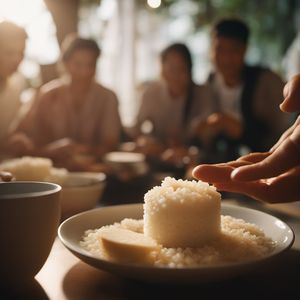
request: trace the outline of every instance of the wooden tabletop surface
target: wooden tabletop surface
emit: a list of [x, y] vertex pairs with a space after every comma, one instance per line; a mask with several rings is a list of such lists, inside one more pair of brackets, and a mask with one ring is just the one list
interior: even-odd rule
[[[300, 218], [283, 214], [278, 216], [290, 225], [293, 229], [296, 235], [296, 239], [292, 248], [288, 251], [274, 260], [271, 265], [256, 270], [235, 278], [206, 284], [190, 285], [171, 285], [140, 282], [123, 278], [94, 268], [82, 262], [77, 258], [56, 238], [50, 254], [46, 262], [31, 285], [19, 291], [10, 292], [6, 294], [7, 299], [40, 299], [63, 300], [67, 299], [82, 300], [105, 299], [198, 299], [214, 299], [221, 296], [227, 296], [236, 299], [253, 299], [257, 297], [265, 296], [269, 299], [274, 296], [277, 300], [279, 295], [286, 299], [299, 299], [300, 295], [299, 287], [300, 281]], [[0, 299], [6, 299], [3, 293]]]

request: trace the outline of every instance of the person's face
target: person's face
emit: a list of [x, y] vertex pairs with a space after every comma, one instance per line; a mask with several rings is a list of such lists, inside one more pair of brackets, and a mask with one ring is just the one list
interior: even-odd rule
[[211, 57], [217, 71], [221, 73], [226, 81], [235, 80], [240, 77], [242, 68], [244, 64], [244, 60], [246, 51], [246, 45], [242, 42], [233, 38], [221, 37], [214, 36], [212, 39]]
[[190, 80], [190, 73], [186, 62], [183, 57], [179, 54], [175, 52], [171, 52], [167, 54], [164, 62], [162, 64], [162, 76], [166, 82], [169, 90], [172, 95], [176, 96], [180, 96], [184, 94], [187, 90]]
[[17, 71], [18, 67], [23, 59], [24, 55], [26, 40], [21, 38], [8, 38], [4, 40], [6, 41], [0, 41], [0, 77], [5, 78], [9, 77], [11, 75], [15, 72]]
[[79, 82], [83, 82], [82, 83], [91, 81], [94, 78], [96, 70], [97, 57], [95, 53], [91, 50], [87, 49], [79, 49], [81, 50], [76, 50], [71, 56], [65, 63], [65, 66], [67, 71], [70, 75], [73, 81]]

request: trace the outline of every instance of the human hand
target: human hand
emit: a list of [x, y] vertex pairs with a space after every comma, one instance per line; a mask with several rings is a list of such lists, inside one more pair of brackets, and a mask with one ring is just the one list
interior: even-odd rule
[[219, 133], [223, 132], [232, 138], [239, 138], [242, 132], [242, 126], [241, 122], [232, 116], [222, 113], [212, 113], [207, 119], [207, 124], [212, 127], [215, 132]]
[[57, 140], [46, 145], [43, 150], [48, 157], [55, 159], [64, 159], [70, 157], [73, 153], [76, 144], [72, 139], [68, 138], [64, 138]]
[[[300, 181], [300, 158], [299, 154], [300, 148], [300, 116], [297, 121], [285, 132], [268, 153], [253, 153], [242, 157], [235, 161], [221, 164], [211, 165], [201, 165], [196, 167], [193, 171], [193, 176], [198, 179], [213, 183], [219, 190], [242, 193], [262, 201], [273, 203], [278, 202], [291, 202], [300, 200], [300, 191], [298, 186]], [[291, 79], [286, 85], [284, 89], [284, 100], [280, 106], [281, 110], [287, 112], [292, 112], [300, 110], [300, 73]]]
[[287, 112], [295, 112], [300, 110], [300, 100], [299, 102], [300, 96], [300, 74], [297, 74], [291, 78], [285, 86], [283, 92], [285, 98], [283, 102], [281, 103], [280, 108], [282, 111]]
[[176, 167], [181, 167], [185, 165], [190, 161], [189, 157], [188, 148], [186, 147], [180, 146], [182, 147], [176, 146], [178, 147], [171, 147], [165, 150], [161, 155], [161, 160], [165, 163], [167, 163]]
[[201, 165], [196, 167], [193, 171], [193, 177], [213, 184], [219, 190], [244, 194], [261, 201], [270, 203], [291, 202], [300, 200], [299, 179], [300, 181], [300, 167], [292, 168], [276, 177], [262, 178], [256, 180], [240, 181], [235, 180], [232, 178], [235, 171], [241, 168], [252, 167], [270, 157], [272, 153], [266, 152], [268, 153], [253, 153], [246, 156], [242, 157], [236, 161], [226, 163], [211, 165]]
[[235, 161], [221, 164], [209, 165], [204, 165], [196, 167], [193, 171], [193, 176], [198, 179], [213, 183], [218, 190], [242, 193], [262, 201], [273, 203], [276, 202], [288, 202], [300, 200], [300, 191], [298, 186], [300, 178], [300, 158], [299, 154], [300, 148], [300, 117], [294, 125], [284, 133], [276, 145], [272, 148], [270, 152], [264, 153], [252, 153], [242, 157]]
[[149, 136], [147, 136], [141, 135], [136, 141], [136, 151], [139, 152], [140, 152], [148, 156], [157, 157], [164, 151], [165, 147], [162, 143], [153, 137]]
[[226, 114], [220, 113], [214, 113], [210, 115], [204, 120], [202, 120], [193, 125], [194, 127], [193, 131], [195, 132], [196, 136], [198, 136], [205, 144], [209, 144], [211, 140], [221, 133], [225, 134], [234, 139], [239, 138], [242, 133], [243, 127], [241, 122], [235, 118]]
[[31, 152], [34, 148], [34, 144], [32, 140], [26, 135], [22, 133], [15, 133], [15, 134], [11, 136], [8, 140], [6, 147], [7, 151], [8, 152], [15, 155], [16, 156], [20, 156], [30, 154]]

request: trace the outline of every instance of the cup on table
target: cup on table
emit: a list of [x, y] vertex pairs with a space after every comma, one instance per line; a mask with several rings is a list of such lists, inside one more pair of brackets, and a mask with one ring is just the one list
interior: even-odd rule
[[0, 234], [1, 238], [0, 257], [0, 264], [1, 284], [15, 285], [21, 285], [33, 280], [34, 277], [43, 266], [49, 254], [55, 238], [60, 219], [60, 195], [61, 187], [53, 183], [29, 181], [24, 182], [20, 181], [0, 182]]

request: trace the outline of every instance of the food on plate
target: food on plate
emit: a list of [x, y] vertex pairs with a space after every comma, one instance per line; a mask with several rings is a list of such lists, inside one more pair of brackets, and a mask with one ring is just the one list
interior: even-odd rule
[[46, 181], [53, 182], [58, 184], [62, 184], [67, 177], [68, 173], [66, 169], [60, 168], [62, 169], [54, 168], [53, 165], [52, 160], [47, 158], [40, 157], [36, 157], [24, 156], [25, 157], [11, 159], [4, 161], [0, 164], [0, 170], [6, 171], [11, 173], [17, 181]]
[[144, 233], [166, 247], [199, 247], [212, 240], [216, 239], [220, 233], [220, 205], [221, 195], [217, 192], [215, 188], [207, 183], [202, 182], [178, 180], [167, 176], [160, 186], [156, 186], [146, 193], [144, 199]]
[[[269, 238], [264, 233], [258, 226], [230, 216], [223, 216], [220, 212], [220, 195], [214, 187], [200, 181], [177, 180], [167, 176], [159, 187], [155, 187], [145, 194], [144, 213], [142, 220], [126, 219], [119, 222], [94, 229], [87, 230], [84, 234], [80, 243], [82, 247], [94, 255], [106, 260], [117, 261], [121, 263], [128, 262], [139, 264], [151, 264], [161, 267], [190, 267], [247, 261], [260, 258], [270, 253], [274, 249], [275, 243]], [[128, 232], [137, 233], [136, 235]], [[125, 256], [128, 256], [127, 262]]]
[[102, 245], [104, 251], [104, 255], [113, 260], [121, 261], [126, 262], [150, 262], [154, 259], [151, 256], [152, 251], [156, 249], [158, 246], [157, 242], [151, 238], [141, 233], [136, 232], [125, 228], [120, 228], [113, 226], [108, 226], [102, 229], [99, 237], [99, 241]]

